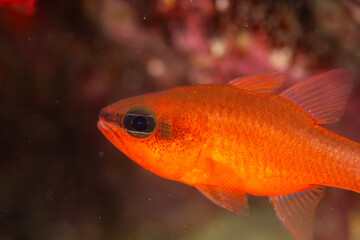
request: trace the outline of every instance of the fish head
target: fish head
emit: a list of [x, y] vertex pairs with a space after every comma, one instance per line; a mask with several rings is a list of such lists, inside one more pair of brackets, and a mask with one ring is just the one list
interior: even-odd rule
[[192, 118], [189, 114], [189, 104], [185, 103], [183, 98], [177, 97], [174, 101], [173, 91], [164, 91], [166, 92], [154, 93], [122, 100], [112, 104], [102, 109], [99, 115], [98, 127], [105, 136], [121, 151], [131, 159], [146, 169], [151, 171], [156, 174], [168, 179], [184, 182], [185, 176], [190, 176], [195, 179], [191, 173], [195, 171], [199, 172], [194, 164], [201, 150], [193, 141], [197, 138], [193, 126], [188, 120]]

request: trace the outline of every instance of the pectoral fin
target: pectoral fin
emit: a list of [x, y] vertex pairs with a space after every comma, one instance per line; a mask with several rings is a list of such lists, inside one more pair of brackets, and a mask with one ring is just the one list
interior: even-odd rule
[[248, 215], [249, 210], [248, 207], [246, 193], [241, 189], [244, 189], [241, 180], [237, 178], [235, 173], [229, 168], [210, 159], [209, 158], [209, 163], [213, 165], [214, 185], [196, 185], [196, 188], [210, 200], [217, 205], [235, 213], [242, 215]]
[[296, 240], [313, 240], [313, 220], [317, 204], [318, 204], [324, 195], [325, 187], [317, 186], [305, 191], [300, 192], [286, 195], [282, 196], [270, 197], [270, 202], [272, 203], [277, 216], [283, 224], [292, 234]]
[[233, 189], [227, 189], [223, 187], [219, 188], [220, 187], [206, 186], [201, 186], [196, 188], [210, 200], [217, 205], [240, 215], [248, 215], [249, 210], [247, 202], [247, 198], [245, 193], [237, 191]]

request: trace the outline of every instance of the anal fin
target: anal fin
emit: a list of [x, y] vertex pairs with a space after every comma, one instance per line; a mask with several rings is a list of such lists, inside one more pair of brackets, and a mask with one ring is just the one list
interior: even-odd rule
[[283, 224], [292, 234], [296, 240], [313, 240], [313, 221], [315, 213], [316, 207], [320, 201], [323, 197], [325, 192], [325, 187], [320, 186], [316, 186], [308, 190], [282, 196], [270, 197], [270, 202], [272, 203], [277, 216]]

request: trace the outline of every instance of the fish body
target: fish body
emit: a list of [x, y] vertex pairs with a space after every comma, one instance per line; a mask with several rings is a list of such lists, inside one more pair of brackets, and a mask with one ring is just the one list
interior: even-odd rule
[[98, 127], [110, 141], [130, 158], [145, 168], [163, 177], [194, 186], [213, 202], [226, 209], [241, 214], [247, 214], [247, 205], [246, 194], [269, 197], [279, 218], [296, 239], [308, 240], [312, 238], [312, 219], [317, 204], [324, 194], [324, 186], [335, 187], [360, 192], [360, 145], [336, 134], [322, 127], [316, 123], [330, 123], [338, 118], [343, 107], [351, 85], [351, 79], [345, 70], [335, 70], [326, 74], [311, 78], [278, 95], [273, 93], [284, 80], [283, 75], [276, 72], [236, 79], [228, 84], [203, 85], [179, 87], [165, 91], [122, 100], [101, 110]]

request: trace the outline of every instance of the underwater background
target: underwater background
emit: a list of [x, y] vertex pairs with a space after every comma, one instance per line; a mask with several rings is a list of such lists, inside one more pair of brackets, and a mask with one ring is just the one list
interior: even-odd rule
[[[288, 240], [293, 239], [277, 218], [266, 197], [249, 197], [250, 217], [240, 217], [216, 206], [203, 197], [195, 188], [161, 178], [141, 168], [114, 147], [95, 126], [101, 108], [123, 98], [183, 85], [211, 83], [225, 83], [236, 77], [270, 71], [284, 72], [288, 79], [284, 88], [310, 75], [318, 74], [336, 68], [347, 68], [354, 74], [356, 82], [342, 119], [337, 123], [325, 127], [360, 143], [360, 0], [263, 0], [127, 0], [37, 0], [33, 11], [23, 11], [18, 7], [0, 6], [0, 240], [27, 239], [77, 240], [114, 239], [135, 240], [160, 239], [197, 240], [239, 239], [256, 240]], [[315, 222], [315, 240], [360, 240], [360, 201], [358, 194], [338, 189], [329, 189], [318, 207]]]

